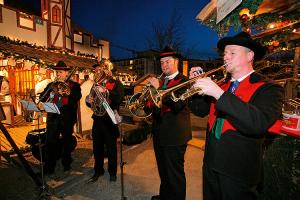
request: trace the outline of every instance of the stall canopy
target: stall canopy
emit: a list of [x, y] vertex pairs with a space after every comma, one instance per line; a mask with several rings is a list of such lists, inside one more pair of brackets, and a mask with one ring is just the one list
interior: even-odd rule
[[78, 67], [82, 69], [90, 68], [98, 61], [94, 58], [92, 58], [81, 56], [76, 56], [69, 52], [60, 50], [54, 49], [53, 50], [40, 47], [26, 43], [11, 41], [8, 39], [2, 37], [0, 40], [0, 51], [5, 58], [12, 57], [16, 60], [26, 60], [34, 62], [36, 64], [46, 67], [50, 67], [56, 64], [59, 60], [63, 60], [68, 66], [73, 67]]

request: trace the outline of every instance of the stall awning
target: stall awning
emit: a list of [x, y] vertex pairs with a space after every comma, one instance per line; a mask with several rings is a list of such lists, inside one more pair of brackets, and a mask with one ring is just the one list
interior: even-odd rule
[[93, 65], [97, 63], [97, 60], [95, 59], [72, 55], [68, 53], [59, 51], [55, 52], [55, 50], [51, 51], [50, 50], [39, 47], [36, 48], [28, 46], [29, 45], [14, 44], [8, 41], [4, 41], [0, 40], [0, 51], [3, 55], [7, 57], [14, 56], [15, 59], [20, 59], [29, 60], [37, 63], [38, 64], [42, 64], [48, 66], [55, 65], [59, 60], [63, 60], [68, 66], [72, 67], [87, 68], [91, 68], [92, 66]]

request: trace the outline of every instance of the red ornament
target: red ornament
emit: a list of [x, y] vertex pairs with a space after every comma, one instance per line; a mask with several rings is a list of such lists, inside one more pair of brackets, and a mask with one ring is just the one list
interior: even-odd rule
[[275, 40], [274, 42], [273, 40], [273, 46], [275, 47], [279, 46], [279, 41]]
[[247, 14], [243, 14], [242, 16], [241, 14], [241, 18], [242, 22], [247, 22], [249, 20], [249, 16]]
[[246, 32], [250, 34], [251, 33], [251, 29], [248, 27], [246, 30]]

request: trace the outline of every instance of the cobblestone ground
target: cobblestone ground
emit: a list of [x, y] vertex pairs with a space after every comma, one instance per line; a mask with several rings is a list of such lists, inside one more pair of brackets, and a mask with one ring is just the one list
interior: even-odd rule
[[[91, 145], [92, 140], [79, 141], [77, 147], [73, 153], [74, 162], [72, 164], [72, 170], [68, 173], [64, 173], [60, 162], [58, 162], [55, 175], [46, 176], [45, 180], [49, 187], [47, 191], [50, 195], [42, 199], [50, 199], [54, 200], [61, 199], [71, 200], [75, 199], [82, 200], [90, 199], [101, 200], [117, 200], [121, 198], [120, 168], [118, 168], [117, 182], [110, 182], [107, 171], [96, 183], [88, 184], [87, 181], [93, 173], [93, 161]], [[128, 200], [148, 200], [153, 195], [157, 194], [160, 182], [157, 170], [155, 158], [152, 146], [152, 140], [148, 139], [139, 145], [133, 146], [124, 146], [123, 156], [126, 163], [124, 167], [124, 193]], [[39, 190], [35, 184], [22, 167], [17, 167], [2, 160], [0, 168], [0, 200], [30, 200], [41, 199]], [[201, 164], [202, 166], [203, 151], [192, 146], [188, 146], [185, 166], [187, 181], [187, 200], [201, 200], [202, 189]], [[26, 153], [25, 157], [33, 167], [34, 171], [39, 172], [39, 162], [31, 156], [31, 153]]]

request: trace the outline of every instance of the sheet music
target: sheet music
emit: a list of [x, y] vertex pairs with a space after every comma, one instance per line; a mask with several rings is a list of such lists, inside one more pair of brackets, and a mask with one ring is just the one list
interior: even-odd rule
[[60, 112], [57, 106], [56, 105], [56, 104], [48, 102], [41, 102], [41, 103], [43, 106], [44, 110], [48, 113], [53, 113], [60, 114]]
[[115, 115], [113, 111], [107, 102], [103, 102], [103, 104], [102, 104], [106, 111], [110, 117], [113, 123], [116, 124], [117, 124], [117, 121]]
[[23, 100], [20, 101], [22, 105], [23, 105], [26, 110], [30, 111], [34, 111], [39, 112], [40, 110], [34, 102]]

